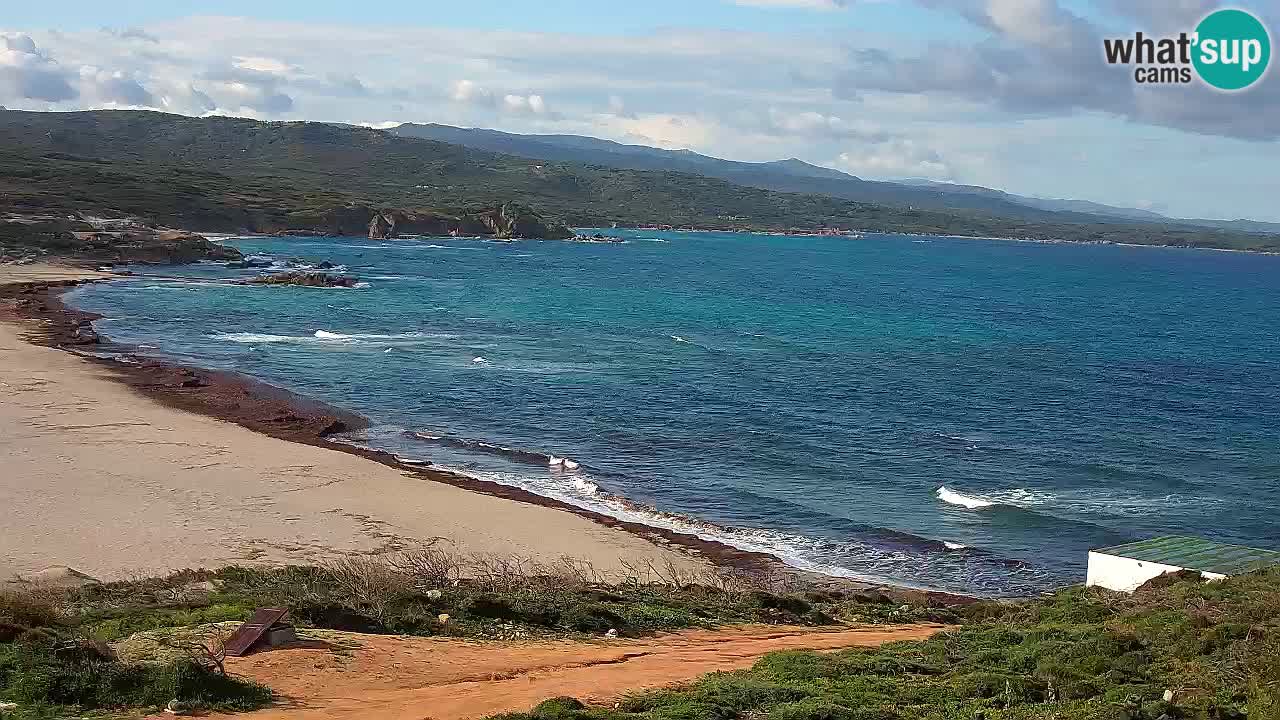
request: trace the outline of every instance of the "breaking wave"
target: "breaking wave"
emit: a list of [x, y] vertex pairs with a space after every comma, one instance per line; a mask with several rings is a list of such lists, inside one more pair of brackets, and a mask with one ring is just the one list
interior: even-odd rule
[[971, 509], [977, 509], [993, 507], [996, 503], [992, 501], [959, 493], [944, 486], [937, 489], [936, 494], [939, 499], [946, 503], [965, 507]]

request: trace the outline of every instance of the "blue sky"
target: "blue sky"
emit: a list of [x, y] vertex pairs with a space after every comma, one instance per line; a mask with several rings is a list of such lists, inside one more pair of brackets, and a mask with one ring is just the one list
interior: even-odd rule
[[[565, 132], [677, 148], [744, 160], [767, 160], [793, 156], [876, 180], [917, 177], [990, 186], [1028, 195], [1076, 198], [1159, 210], [1173, 215], [1280, 220], [1273, 185], [1280, 148], [1280, 83], [1274, 71], [1247, 92], [1225, 95], [1197, 86], [1136, 87], [1127, 71], [1102, 63], [1100, 37], [1185, 30], [1216, 5], [1205, 0], [658, 0], [640, 3], [564, 0], [525, 3], [472, 0], [466, 2], [238, 0], [208, 3], [66, 1], [8, 7], [0, 21], [0, 103], [10, 108], [56, 110], [111, 107], [154, 108], [172, 112], [365, 123], [434, 122], [526, 132]], [[1275, 29], [1280, 0], [1241, 2]]]

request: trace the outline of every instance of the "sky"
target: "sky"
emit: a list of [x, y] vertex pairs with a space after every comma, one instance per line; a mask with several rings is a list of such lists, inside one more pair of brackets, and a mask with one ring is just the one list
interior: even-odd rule
[[[1024, 195], [1090, 200], [1181, 216], [1280, 221], [1280, 72], [1273, 70], [1247, 91], [1227, 94], [1198, 85], [1140, 86], [1128, 71], [1104, 63], [1101, 38], [1188, 31], [1218, 4], [1204, 0], [694, 0], [502, 2], [235, 0], [217, 2], [61, 0], [10, 5], [0, 17], [0, 106], [25, 110], [154, 109], [183, 114], [342, 122], [384, 127], [404, 122], [430, 122], [522, 132], [580, 134], [755, 162], [793, 157], [871, 179], [921, 178], [998, 188]], [[1280, 37], [1280, 0], [1240, 0], [1231, 6], [1249, 9]]]

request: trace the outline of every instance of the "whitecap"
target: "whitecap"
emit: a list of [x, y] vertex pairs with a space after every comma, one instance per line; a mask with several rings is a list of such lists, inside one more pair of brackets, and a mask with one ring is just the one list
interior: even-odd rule
[[579, 469], [580, 465], [578, 462], [566, 458], [563, 462], [563, 467], [567, 470], [573, 471]]
[[688, 343], [689, 341], [682, 337], [677, 335], [671, 335], [670, 338], [675, 341], [681, 343]]
[[947, 541], [943, 541], [943, 544], [947, 550], [954, 551], [967, 549], [968, 546], [964, 545], [964, 544]]
[[292, 336], [278, 335], [258, 333], [222, 333], [209, 336], [214, 339], [242, 343], [271, 343], [294, 342], [305, 339]]
[[942, 485], [936, 492], [938, 498], [947, 503], [962, 506], [971, 509], [978, 509], [990, 507], [996, 504], [991, 501], [958, 493]]

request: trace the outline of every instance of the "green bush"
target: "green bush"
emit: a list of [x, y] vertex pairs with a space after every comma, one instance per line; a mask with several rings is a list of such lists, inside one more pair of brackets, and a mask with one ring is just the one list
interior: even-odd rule
[[531, 714], [541, 720], [561, 720], [575, 717], [577, 713], [587, 708], [583, 703], [572, 697], [558, 697], [543, 701], [534, 708]]
[[194, 707], [220, 710], [250, 710], [265, 706], [272, 700], [271, 690], [260, 685], [221, 675], [190, 661], [179, 661], [166, 664], [136, 664], [122, 663], [83, 649], [68, 653], [53, 643], [21, 643], [13, 646], [0, 657], [0, 697], [23, 706], [75, 706], [86, 709], [113, 709], [163, 706], [175, 698]]

